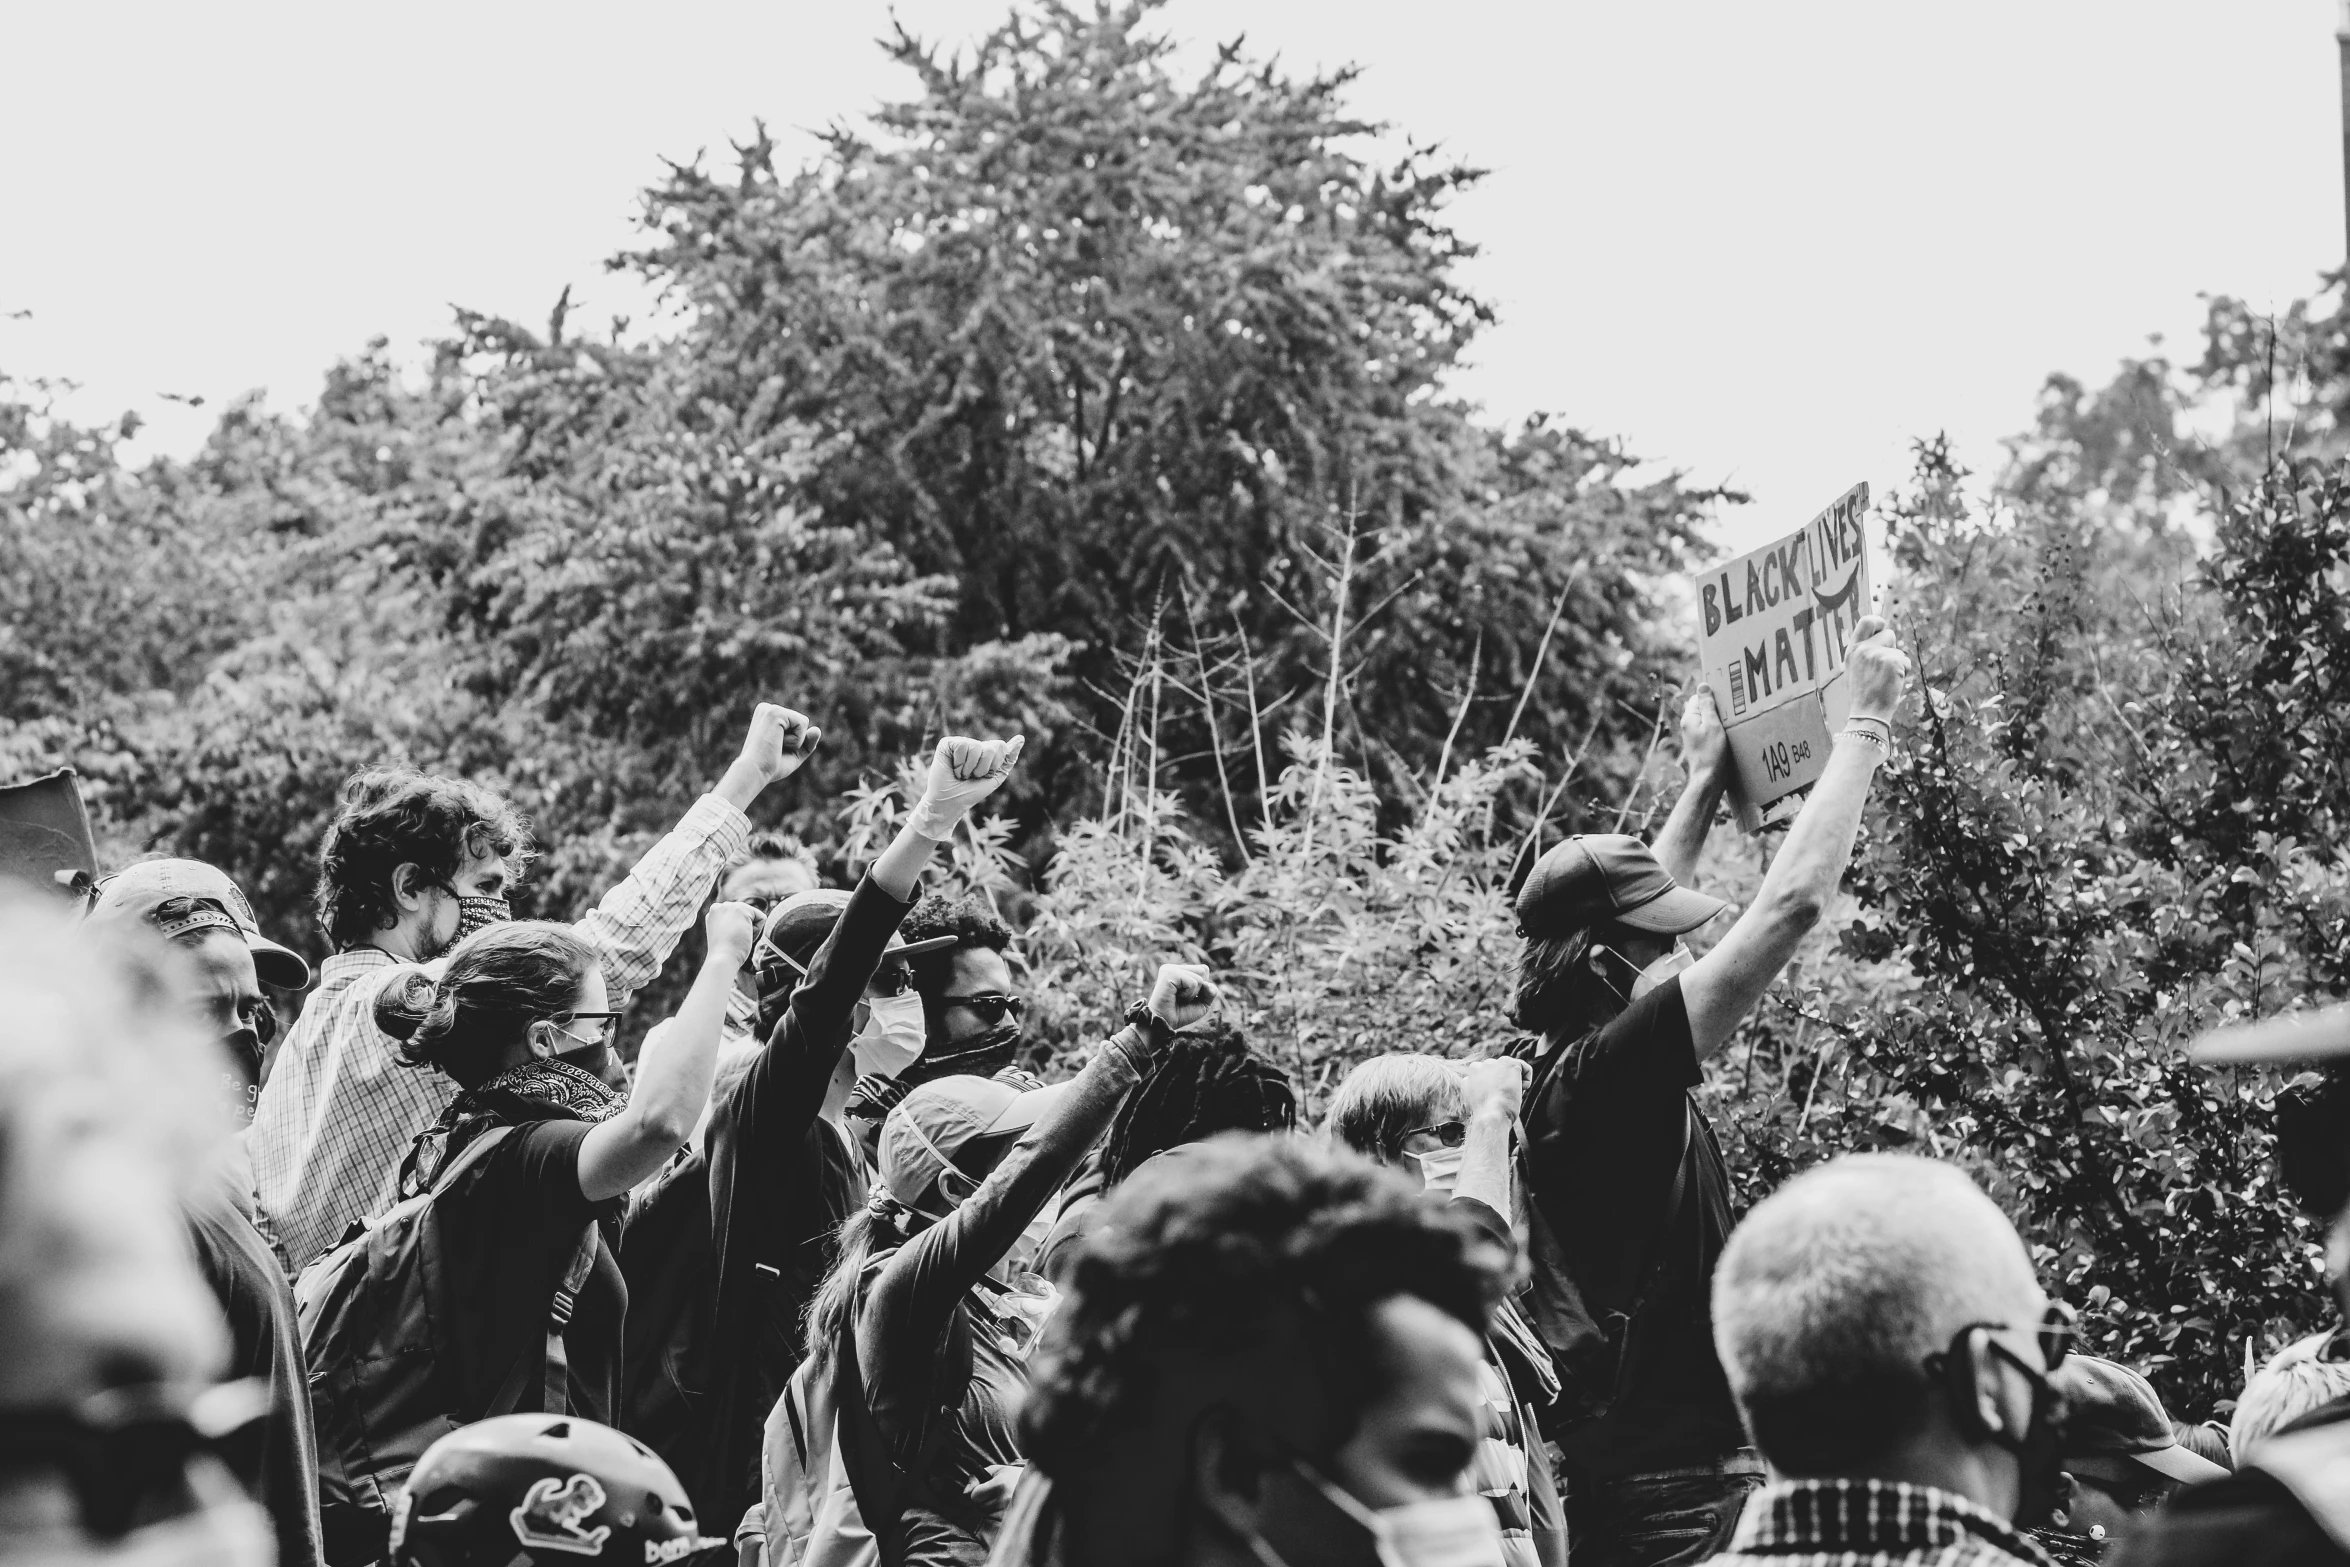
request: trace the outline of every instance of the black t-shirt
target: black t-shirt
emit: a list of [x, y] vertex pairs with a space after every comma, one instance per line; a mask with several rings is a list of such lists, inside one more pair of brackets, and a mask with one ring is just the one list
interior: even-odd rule
[[[1717, 1143], [1688, 1095], [1702, 1079], [1678, 976], [1640, 998], [1592, 1035], [1552, 1046], [1538, 1063], [1525, 1115], [1531, 1195], [1592, 1317], [1620, 1349], [1621, 1365], [1607, 1412], [1558, 1433], [1570, 1471], [1596, 1479], [1687, 1466], [1716, 1459], [1744, 1445], [1741, 1427], [1713, 1346], [1709, 1285], [1731, 1224], [1726, 1173]], [[1670, 1231], [1664, 1227], [1677, 1177], [1683, 1194]], [[1638, 1298], [1638, 1318], [1627, 1326], [1626, 1314]]]
[[[527, 1356], [532, 1367], [521, 1408], [534, 1411], [543, 1398], [543, 1365], [551, 1303], [574, 1259], [584, 1225], [596, 1221], [595, 1258], [563, 1337], [568, 1360], [570, 1412], [607, 1424], [618, 1424], [620, 1372], [627, 1288], [610, 1246], [621, 1202], [590, 1203], [579, 1187], [579, 1147], [592, 1127], [583, 1121], [556, 1119], [520, 1124], [440, 1201], [439, 1210], [449, 1278], [469, 1282], [455, 1292], [457, 1316], [451, 1337], [460, 1397], [455, 1416], [464, 1424], [482, 1418], [518, 1361]], [[459, 1128], [450, 1141], [450, 1158], [495, 1121], [486, 1118]]]
[[187, 1219], [199, 1266], [219, 1302], [233, 1341], [228, 1376], [266, 1381], [270, 1392], [270, 1412], [262, 1438], [259, 1497], [275, 1524], [280, 1567], [318, 1567], [325, 1559], [317, 1495], [317, 1452], [304, 1353], [291, 1292], [272, 1252], [245, 1212], [222, 1190], [204, 1192], [187, 1205]]

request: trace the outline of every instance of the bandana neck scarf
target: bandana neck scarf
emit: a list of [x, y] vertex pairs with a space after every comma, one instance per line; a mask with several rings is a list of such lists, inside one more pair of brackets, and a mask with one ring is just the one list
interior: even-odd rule
[[557, 1058], [539, 1058], [516, 1065], [459, 1096], [451, 1108], [454, 1117], [487, 1111], [518, 1121], [566, 1119], [598, 1123], [616, 1116], [625, 1105], [625, 1097], [591, 1073]]

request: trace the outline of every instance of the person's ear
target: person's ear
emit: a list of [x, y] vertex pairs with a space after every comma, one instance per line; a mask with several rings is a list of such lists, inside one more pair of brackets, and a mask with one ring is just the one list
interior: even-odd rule
[[422, 866], [412, 862], [403, 862], [395, 868], [391, 878], [391, 889], [395, 905], [402, 914], [411, 913], [421, 908], [428, 897], [437, 889]]
[[1187, 1486], [1193, 1506], [1211, 1518], [1232, 1537], [1245, 1540], [1260, 1536], [1259, 1515], [1264, 1499], [1264, 1464], [1234, 1433], [1227, 1409], [1204, 1410], [1191, 1432]]
[[2031, 1417], [2029, 1388], [2024, 1388], [2020, 1419], [2014, 1390], [2024, 1379], [2007, 1365], [2003, 1358], [1989, 1350], [1986, 1333], [1969, 1334], [1971, 1352], [1965, 1357], [1964, 1375], [1954, 1378], [1954, 1395], [1965, 1403], [1958, 1412], [1962, 1429], [1971, 1436], [2010, 1445], [2020, 1440], [2028, 1430]]
[[530, 1024], [525, 1033], [525, 1041], [534, 1057], [547, 1058], [560, 1053], [555, 1035], [559, 1032], [552, 1020], [541, 1019]]

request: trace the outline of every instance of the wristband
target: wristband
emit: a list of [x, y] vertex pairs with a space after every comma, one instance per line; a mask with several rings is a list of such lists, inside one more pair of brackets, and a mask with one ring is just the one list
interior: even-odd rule
[[1883, 758], [1890, 758], [1892, 747], [1889, 735], [1873, 727], [1865, 727], [1872, 721], [1864, 720], [1855, 720], [1848, 723], [1838, 738], [1854, 738], [1875, 747]]
[[1175, 1031], [1167, 1022], [1150, 1009], [1146, 1000], [1131, 1004], [1125, 1015], [1126, 1026], [1136, 1035], [1136, 1043], [1142, 1047], [1143, 1065], [1147, 1068], [1170, 1046], [1175, 1036]]

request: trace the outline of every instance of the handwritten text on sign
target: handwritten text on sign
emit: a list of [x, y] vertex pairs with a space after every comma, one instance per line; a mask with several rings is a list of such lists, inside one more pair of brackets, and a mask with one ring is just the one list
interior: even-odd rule
[[1812, 784], [1825, 766], [1831, 732], [1841, 727], [1849, 710], [1842, 672], [1855, 626], [1871, 607], [1871, 585], [1863, 526], [1870, 492], [1863, 482], [1796, 532], [1702, 574], [1697, 582], [1701, 624], [1700, 653], [1703, 678], [1716, 695], [1736, 765], [1738, 802], [1749, 823]]

